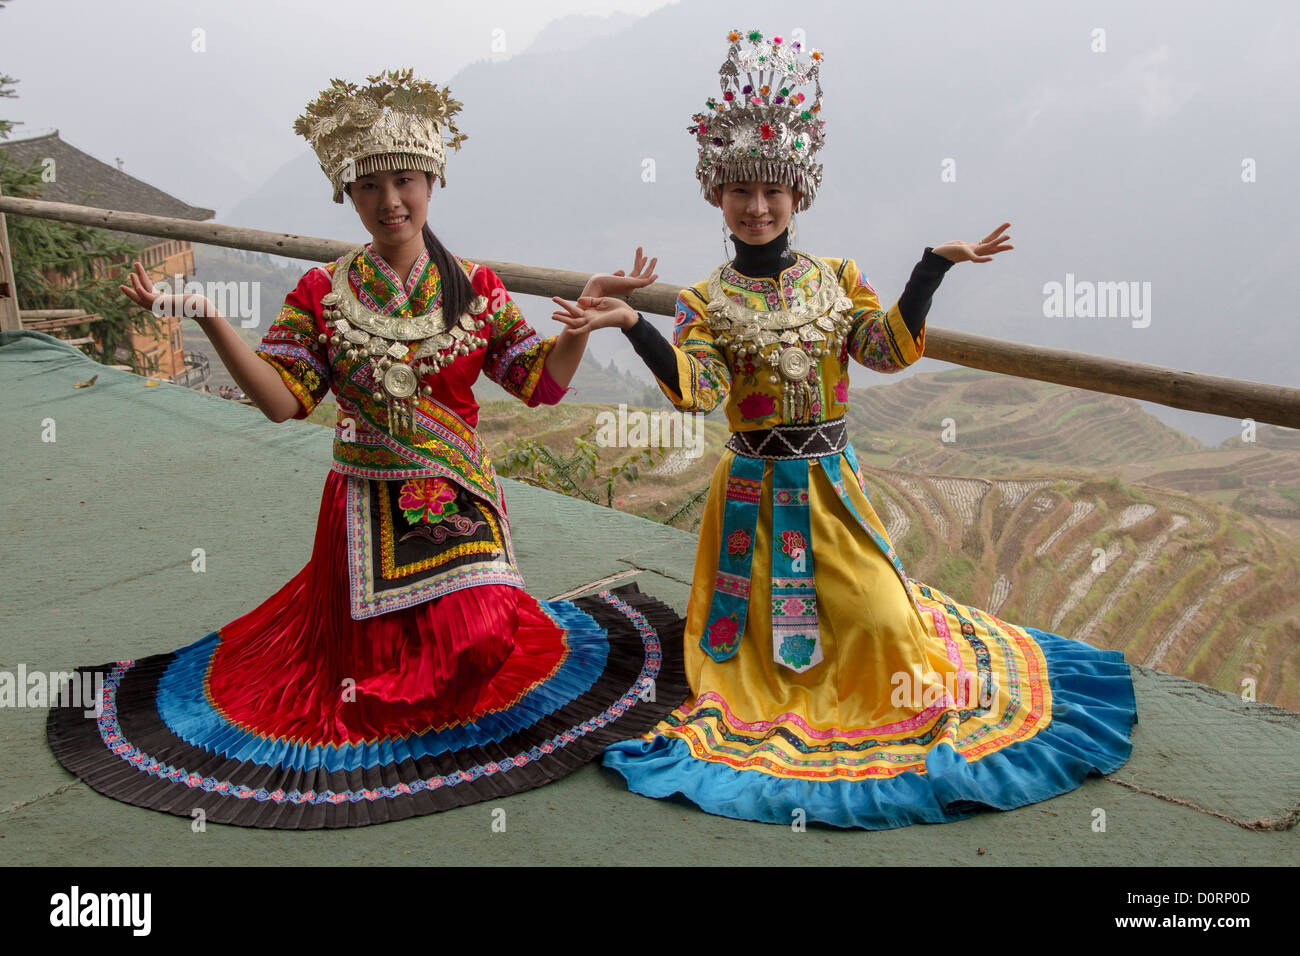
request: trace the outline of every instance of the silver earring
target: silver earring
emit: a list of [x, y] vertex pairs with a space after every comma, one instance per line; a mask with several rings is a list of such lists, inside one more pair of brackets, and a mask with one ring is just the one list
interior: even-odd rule
[[725, 259], [731, 259], [731, 252], [728, 248], [727, 243], [730, 235], [725, 218], [722, 224], [722, 246]]
[[790, 241], [793, 241], [797, 235], [796, 215], [792, 214], [789, 228], [788, 237]]

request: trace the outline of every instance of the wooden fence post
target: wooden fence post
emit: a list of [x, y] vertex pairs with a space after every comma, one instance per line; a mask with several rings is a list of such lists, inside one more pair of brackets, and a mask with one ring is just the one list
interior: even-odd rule
[[13, 268], [4, 213], [0, 211], [0, 331], [21, 331], [22, 324], [18, 301], [15, 276]]

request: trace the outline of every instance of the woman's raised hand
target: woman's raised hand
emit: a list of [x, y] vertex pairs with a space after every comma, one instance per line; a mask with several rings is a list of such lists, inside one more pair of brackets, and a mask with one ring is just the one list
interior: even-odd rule
[[120, 285], [119, 289], [136, 304], [158, 316], [195, 317], [215, 317], [219, 314], [202, 294], [162, 293], [155, 288], [140, 262], [136, 261], [133, 271], [128, 274], [131, 286]]
[[598, 298], [604, 296], [626, 296], [636, 289], [644, 287], [654, 282], [658, 277], [654, 271], [657, 264], [657, 257], [647, 260], [643, 253], [643, 248], [637, 247], [635, 255], [634, 267], [631, 275], [627, 275], [623, 269], [610, 274], [599, 274], [591, 276], [581, 293], [582, 297]]
[[635, 325], [639, 317], [637, 312], [621, 299], [608, 296], [597, 297], [581, 296], [575, 304], [558, 297], [552, 299], [563, 309], [553, 313], [553, 318], [565, 324], [572, 334], [585, 334], [600, 328], [616, 327], [627, 329]]
[[1015, 248], [1010, 243], [1010, 235], [1001, 235], [1009, 228], [1010, 223], [1006, 222], [977, 243], [958, 241], [951, 241], [933, 248], [933, 252], [946, 258], [955, 263], [963, 261], [986, 262], [991, 260], [995, 254]]

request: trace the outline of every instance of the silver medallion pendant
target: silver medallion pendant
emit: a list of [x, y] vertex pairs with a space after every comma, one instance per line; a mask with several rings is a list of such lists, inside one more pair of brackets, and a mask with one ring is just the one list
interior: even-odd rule
[[349, 268], [361, 249], [347, 255], [335, 268], [331, 292], [322, 297], [323, 317], [332, 334], [319, 336], [320, 341], [344, 348], [348, 360], [368, 359], [376, 389], [372, 398], [387, 407], [389, 434], [414, 433], [414, 412], [418, 394], [431, 395], [432, 387], [419, 385], [423, 373], [435, 373], [485, 344], [478, 334], [488, 320], [488, 299], [477, 295], [469, 304], [469, 312], [449, 322], [440, 308], [421, 316], [409, 317], [387, 315], [369, 310], [357, 299], [348, 282]]
[[789, 382], [801, 381], [806, 378], [812, 366], [812, 361], [806, 352], [800, 347], [792, 347], [784, 350], [780, 353], [779, 364], [781, 375]]

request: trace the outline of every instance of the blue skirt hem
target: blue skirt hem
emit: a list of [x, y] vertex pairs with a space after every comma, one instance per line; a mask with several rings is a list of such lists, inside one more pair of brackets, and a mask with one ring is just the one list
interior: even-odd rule
[[605, 749], [603, 764], [623, 774], [631, 791], [660, 799], [679, 793], [710, 813], [740, 819], [787, 825], [800, 820], [821, 822], [844, 828], [889, 829], [920, 823], [945, 823], [967, 818], [983, 810], [1011, 810], [1077, 789], [1088, 776], [1112, 773], [1130, 759], [1137, 708], [1130, 670], [1121, 652], [1106, 650], [1032, 628], [1023, 628], [1043, 649], [1053, 701], [1051, 723], [1033, 736], [970, 763], [947, 744], [936, 745], [925, 758], [925, 773], [906, 772], [881, 780], [804, 781], [753, 770], [737, 770], [721, 763], [694, 758], [684, 740], [659, 736], [618, 742]]

